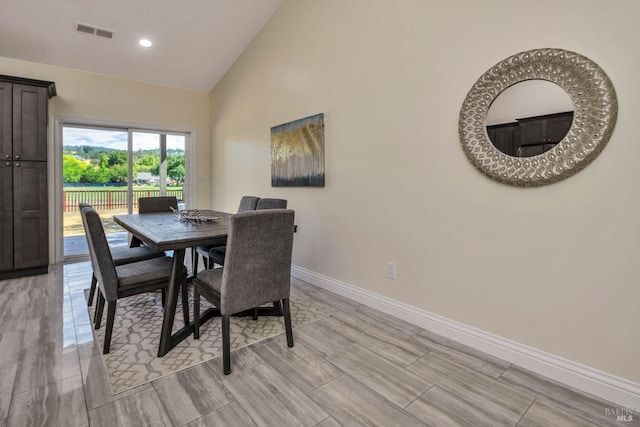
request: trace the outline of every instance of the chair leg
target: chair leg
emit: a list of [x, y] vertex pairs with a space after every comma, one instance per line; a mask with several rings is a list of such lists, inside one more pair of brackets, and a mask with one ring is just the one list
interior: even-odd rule
[[230, 315], [222, 315], [221, 318], [222, 322], [223, 348], [223, 371], [226, 376], [231, 373], [230, 348]]
[[93, 319], [92, 319], [95, 329], [96, 322], [98, 317], [98, 313], [100, 298], [100, 292], [98, 292], [98, 294], [96, 297], [96, 306], [94, 312]]
[[285, 323], [285, 327], [287, 339], [287, 343], [288, 347], [294, 347], [292, 328], [290, 312], [289, 299], [282, 299], [282, 309]]
[[92, 274], [91, 284], [90, 289], [87, 306], [92, 306], [97, 286], [97, 279], [95, 275], [96, 274]]
[[192, 265], [192, 277], [195, 278], [197, 277], [198, 265], [198, 261], [199, 255], [196, 249], [196, 247], [192, 247], [191, 249]]
[[259, 308], [257, 307], [255, 307], [253, 311], [253, 317], [252, 317], [254, 321], [258, 319]]
[[183, 278], [182, 281], [181, 285], [182, 293], [182, 297], [183, 317], [185, 326], [190, 324], [189, 316], [188, 285], [186, 278]]
[[164, 288], [162, 289], [161, 290], [161, 303], [163, 308], [165, 307], [166, 299], [166, 289]]
[[96, 309], [94, 319], [95, 328], [96, 330], [100, 329], [103, 312], [105, 300], [101, 292], [98, 292], [98, 295], [96, 305]]
[[273, 302], [273, 306], [275, 310], [275, 311], [281, 315], [283, 314], [282, 308], [281, 301], [275, 301]]
[[198, 287], [198, 285], [194, 284], [194, 311], [193, 316], [194, 314], [194, 339], [199, 339], [200, 335], [200, 297]]
[[116, 308], [116, 301], [109, 301], [107, 308], [107, 321], [105, 333], [103, 350], [103, 354], [108, 354], [110, 350], [110, 345]]
[[216, 264], [214, 261], [215, 260], [211, 257], [207, 257], [207, 269], [214, 269]]

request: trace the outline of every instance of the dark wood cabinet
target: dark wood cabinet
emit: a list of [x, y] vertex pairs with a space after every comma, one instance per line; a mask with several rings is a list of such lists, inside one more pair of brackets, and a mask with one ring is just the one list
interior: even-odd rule
[[[518, 119], [520, 134], [519, 149], [520, 153], [535, 153], [533, 154], [528, 154], [528, 156], [532, 155], [541, 154], [550, 149], [562, 140], [569, 130], [573, 120], [573, 112], [560, 113], [534, 117]], [[525, 154], [520, 157], [527, 157]]]
[[0, 244], [0, 272], [13, 269], [13, 166], [12, 162], [3, 160], [0, 166], [0, 233], [2, 241]]
[[35, 274], [46, 273], [49, 261], [48, 242], [47, 126], [48, 99], [55, 94], [55, 85], [51, 82], [4, 76], [0, 76], [0, 180], [0, 231], [2, 235], [2, 243], [0, 247], [0, 279]]
[[490, 139], [495, 147], [500, 151], [511, 156], [515, 156], [516, 146], [518, 139], [518, 122], [509, 123], [491, 126], [486, 127]]
[[528, 157], [541, 154], [549, 150], [562, 140], [569, 130], [573, 120], [573, 111], [518, 119], [517, 122], [487, 126], [487, 132], [490, 140], [497, 149], [508, 155], [516, 157]]

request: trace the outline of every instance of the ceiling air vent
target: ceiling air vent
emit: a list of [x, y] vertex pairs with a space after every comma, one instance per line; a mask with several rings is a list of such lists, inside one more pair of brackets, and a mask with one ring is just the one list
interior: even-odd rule
[[77, 31], [89, 34], [95, 34], [95, 28], [84, 24], [77, 23], [76, 25], [76, 29]]
[[103, 29], [99, 28], [89, 25], [80, 23], [76, 23], [75, 27], [76, 31], [87, 34], [93, 35], [104, 38], [111, 39], [113, 38], [113, 31]]
[[112, 39], [113, 35], [113, 33], [112, 31], [96, 28], [96, 36]]

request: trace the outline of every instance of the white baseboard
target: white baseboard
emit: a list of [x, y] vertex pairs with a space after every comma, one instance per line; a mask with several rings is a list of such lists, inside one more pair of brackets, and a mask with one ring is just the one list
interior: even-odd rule
[[635, 411], [640, 409], [640, 384], [610, 374], [533, 348], [461, 323], [426, 311], [298, 266], [293, 265], [291, 274], [296, 278], [373, 308], [489, 354], [554, 380]]

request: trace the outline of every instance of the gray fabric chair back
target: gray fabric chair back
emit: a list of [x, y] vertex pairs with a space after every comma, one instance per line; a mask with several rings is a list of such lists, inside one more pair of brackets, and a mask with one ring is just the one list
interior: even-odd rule
[[138, 213], [145, 213], [171, 212], [171, 208], [178, 210], [178, 204], [176, 196], [161, 196], [159, 197], [140, 197], [138, 200]]
[[94, 278], [95, 276], [96, 267], [94, 258], [91, 254], [92, 250], [92, 245], [91, 240], [89, 234], [89, 230], [86, 218], [86, 216], [83, 211], [88, 208], [93, 210], [93, 208], [90, 204], [83, 202], [79, 202], [79, 206], [81, 217], [86, 239], [93, 271], [94, 271]]
[[238, 209], [238, 212], [243, 212], [247, 211], [256, 210], [256, 207], [260, 198], [255, 196], [243, 196], [241, 199]]
[[261, 198], [258, 202], [256, 208], [257, 210], [268, 209], [287, 209], [287, 200], [283, 199], [269, 198]]
[[81, 211], [82, 218], [89, 249], [92, 266], [100, 287], [107, 301], [113, 301], [117, 300], [117, 294], [118, 278], [115, 266], [109, 246], [100, 217], [93, 207], [88, 206], [83, 208]]
[[248, 211], [233, 215], [230, 219], [225, 262], [222, 276], [220, 310], [223, 315], [232, 314], [264, 304], [289, 298], [291, 275], [291, 264], [293, 240], [294, 211], [282, 209]]

